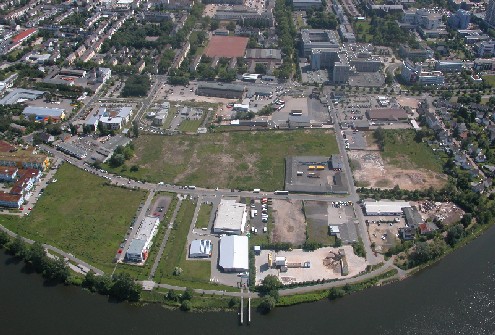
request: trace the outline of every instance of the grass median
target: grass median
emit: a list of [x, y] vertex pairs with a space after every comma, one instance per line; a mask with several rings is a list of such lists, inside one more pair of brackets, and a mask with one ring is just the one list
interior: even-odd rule
[[59, 181], [48, 185], [29, 216], [23, 218], [7, 216], [0, 217], [0, 222], [9, 229], [25, 237], [55, 246], [93, 265], [107, 273], [111, 273], [114, 265], [113, 260], [140, 203], [146, 196], [146, 192], [125, 189], [107, 185], [104, 179], [85, 172], [68, 164], [63, 164], [54, 177]]
[[[188, 200], [183, 200], [172, 229], [157, 270], [154, 278], [161, 283], [171, 283], [166, 278], [170, 279], [177, 284], [176, 280], [179, 280], [179, 286], [187, 286], [187, 282], [209, 282], [211, 269], [210, 261], [190, 261], [186, 260], [187, 246], [187, 237], [196, 206], [196, 201]], [[174, 275], [174, 271], [176, 267], [182, 268], [182, 273], [179, 275]]]

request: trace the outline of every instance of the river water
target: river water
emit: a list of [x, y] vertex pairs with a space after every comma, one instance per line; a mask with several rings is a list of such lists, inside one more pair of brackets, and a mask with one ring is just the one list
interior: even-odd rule
[[16, 264], [7, 256], [0, 252], [0, 334], [213, 334], [382, 334], [495, 334], [495, 226], [481, 237], [447, 257], [438, 264], [404, 281], [355, 294], [336, 301], [324, 301], [278, 309], [266, 316], [253, 313], [251, 326], [239, 326], [237, 314], [220, 312], [204, 313], [188, 313], [167, 310], [157, 305], [135, 307], [125, 303], [109, 303], [106, 297], [95, 295], [78, 288], [60, 286], [46, 287], [40, 275], [24, 273], [22, 264]]

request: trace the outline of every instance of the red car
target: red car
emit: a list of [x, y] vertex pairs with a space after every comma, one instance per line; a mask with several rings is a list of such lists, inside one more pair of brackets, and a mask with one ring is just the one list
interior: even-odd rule
[[22, 207], [19, 208], [21, 211], [25, 209]]
[[28, 209], [29, 211], [33, 209], [31, 208], [30, 206]]

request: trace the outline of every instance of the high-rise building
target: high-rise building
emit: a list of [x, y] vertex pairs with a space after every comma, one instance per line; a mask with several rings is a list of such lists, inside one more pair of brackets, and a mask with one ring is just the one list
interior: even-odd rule
[[491, 25], [495, 25], [495, 0], [490, 0], [488, 4], [485, 17], [485, 21], [489, 24]]

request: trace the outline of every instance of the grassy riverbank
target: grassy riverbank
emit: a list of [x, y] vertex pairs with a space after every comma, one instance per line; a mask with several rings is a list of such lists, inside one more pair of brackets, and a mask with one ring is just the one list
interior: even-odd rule
[[39, 199], [29, 216], [24, 217], [10, 216], [0, 216], [0, 223], [10, 230], [24, 237], [52, 245], [72, 254], [107, 273], [111, 273], [114, 266], [113, 260], [140, 203], [146, 199], [146, 192], [126, 189], [107, 185], [105, 179], [93, 175], [68, 164], [63, 164], [56, 173], [55, 177], [58, 181], [47, 186], [44, 193]]

